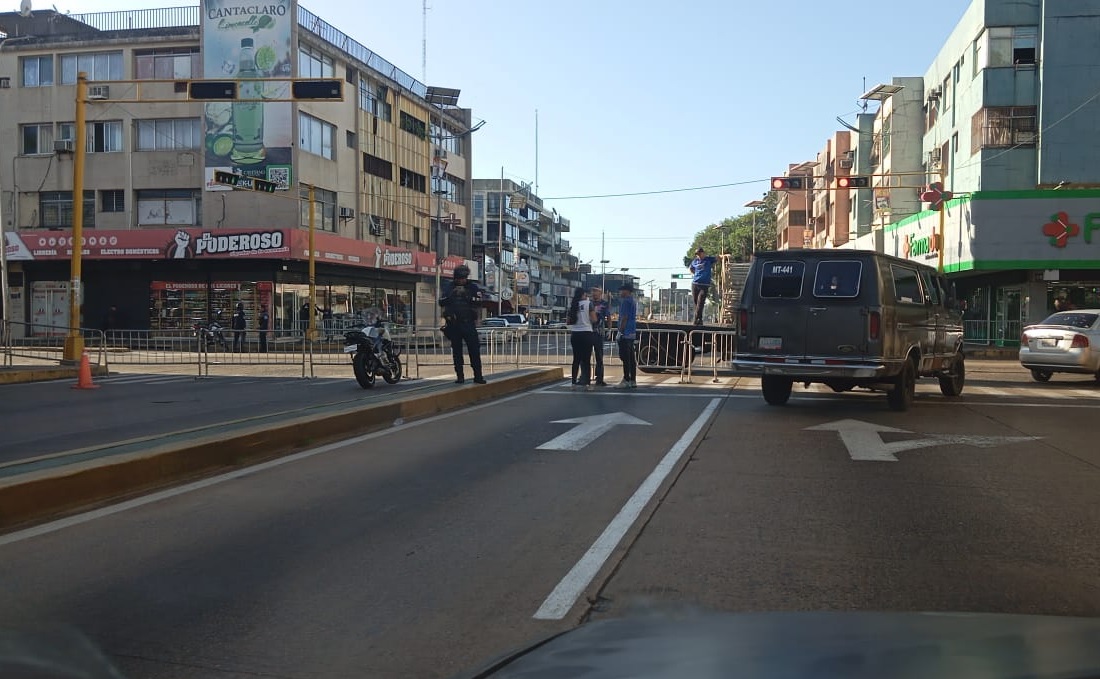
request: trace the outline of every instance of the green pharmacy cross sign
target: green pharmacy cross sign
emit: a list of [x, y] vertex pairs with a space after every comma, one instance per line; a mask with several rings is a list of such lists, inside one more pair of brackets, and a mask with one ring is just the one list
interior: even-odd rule
[[231, 186], [237, 189], [248, 190], [270, 193], [274, 193], [277, 187], [276, 183], [262, 179], [249, 177], [234, 173], [222, 171], [214, 171], [214, 183]]

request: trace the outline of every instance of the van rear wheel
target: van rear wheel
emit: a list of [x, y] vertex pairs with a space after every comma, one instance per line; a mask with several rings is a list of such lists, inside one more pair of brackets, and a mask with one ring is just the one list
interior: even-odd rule
[[765, 400], [769, 405], [776, 406], [780, 406], [785, 405], [788, 401], [792, 392], [793, 382], [791, 378], [776, 376], [766, 375], [761, 378], [762, 393]]
[[915, 395], [916, 372], [913, 361], [907, 359], [901, 371], [896, 378], [893, 389], [887, 395], [889, 407], [894, 411], [901, 412], [908, 410], [914, 401]]

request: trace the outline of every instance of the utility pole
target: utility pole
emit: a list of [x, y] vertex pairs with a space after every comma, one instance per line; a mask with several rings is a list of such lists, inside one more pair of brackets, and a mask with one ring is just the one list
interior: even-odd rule
[[80, 315], [82, 292], [81, 282], [83, 237], [82, 233], [83, 221], [83, 196], [86, 132], [85, 128], [87, 84], [87, 73], [82, 71], [77, 74], [75, 109], [75, 127], [72, 208], [73, 219], [70, 274], [69, 325], [63, 351], [63, 363], [75, 363], [79, 361], [84, 350], [83, 337], [80, 332], [81, 319]]

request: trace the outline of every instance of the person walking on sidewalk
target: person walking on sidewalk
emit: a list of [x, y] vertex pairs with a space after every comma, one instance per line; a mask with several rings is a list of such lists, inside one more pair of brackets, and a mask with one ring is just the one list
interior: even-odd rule
[[591, 390], [591, 370], [593, 327], [595, 316], [585, 289], [578, 287], [575, 291], [567, 315], [567, 327], [570, 332], [570, 337], [573, 354], [572, 368], [573, 382], [573, 389]]
[[600, 287], [592, 287], [591, 292], [591, 305], [595, 320], [593, 324], [593, 339], [594, 373], [596, 386], [607, 386], [604, 377], [604, 343], [610, 318], [609, 303]]
[[482, 371], [482, 365], [480, 351], [480, 340], [476, 326], [479, 306], [481, 302], [481, 292], [476, 283], [469, 281], [470, 269], [464, 265], [458, 265], [454, 270], [452, 283], [445, 296], [439, 301], [446, 324], [443, 329], [443, 334], [451, 343], [453, 362], [456, 375], [455, 383], [462, 385], [465, 381], [462, 348], [465, 343], [469, 356], [469, 362], [474, 374], [474, 382], [478, 384], [486, 384]]
[[715, 256], [707, 256], [704, 248], [700, 247], [696, 251], [696, 255], [688, 267], [693, 276], [692, 285], [692, 293], [694, 305], [694, 325], [702, 325], [703, 312], [706, 300], [712, 281], [713, 266], [716, 261]]
[[619, 317], [619, 331], [618, 344], [620, 356], [623, 363], [623, 378], [616, 388], [636, 388], [636, 375], [637, 365], [635, 347], [637, 336], [636, 322], [637, 318], [637, 309], [636, 302], [633, 296], [634, 289], [631, 283], [626, 282], [619, 289], [620, 296]]
[[238, 353], [242, 351], [244, 339], [245, 339], [247, 321], [243, 302], [238, 302], [234, 313], [231, 320], [232, 329], [234, 330], [233, 345], [233, 350]]

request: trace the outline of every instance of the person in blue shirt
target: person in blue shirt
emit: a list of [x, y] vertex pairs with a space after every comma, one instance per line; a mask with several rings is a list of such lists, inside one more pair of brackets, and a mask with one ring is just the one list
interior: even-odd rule
[[618, 344], [620, 356], [623, 363], [623, 377], [617, 388], [636, 388], [636, 373], [637, 365], [635, 349], [635, 343], [637, 339], [636, 323], [637, 319], [637, 309], [636, 302], [633, 296], [634, 289], [631, 283], [627, 282], [619, 288], [620, 298], [618, 325], [619, 333]]
[[712, 283], [712, 276], [713, 266], [716, 261], [716, 257], [706, 255], [704, 248], [700, 247], [696, 251], [696, 255], [688, 267], [693, 276], [692, 287], [692, 294], [695, 311], [694, 320], [694, 325], [701, 325], [703, 312], [709, 288]]

